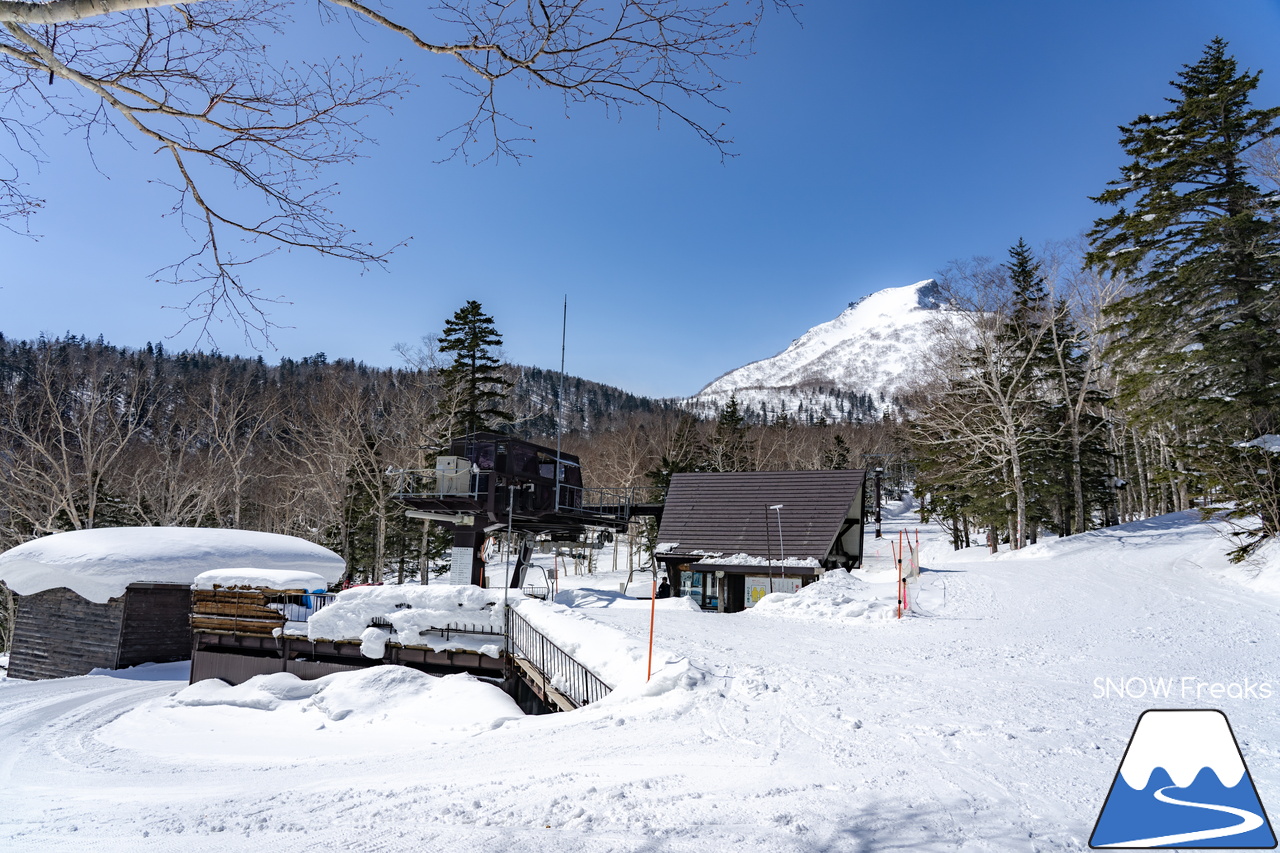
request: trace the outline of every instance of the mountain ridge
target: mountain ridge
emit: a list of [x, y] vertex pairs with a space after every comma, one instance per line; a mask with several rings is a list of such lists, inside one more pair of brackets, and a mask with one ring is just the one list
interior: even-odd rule
[[753, 416], [769, 420], [783, 414], [813, 421], [822, 416], [829, 421], [856, 421], [877, 418], [894, 405], [894, 399], [910, 378], [915, 357], [928, 346], [933, 321], [945, 316], [947, 308], [940, 298], [940, 286], [931, 278], [907, 286], [881, 289], [853, 302], [835, 318], [805, 331], [780, 352], [722, 374], [686, 401], [690, 407], [703, 413], [722, 408], [732, 396]]

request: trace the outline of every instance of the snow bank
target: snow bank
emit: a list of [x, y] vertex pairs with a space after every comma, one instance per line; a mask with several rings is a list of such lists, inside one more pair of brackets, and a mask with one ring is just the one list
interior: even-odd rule
[[[652, 604], [659, 610], [688, 610], [701, 612], [701, 608], [690, 597], [670, 597], [653, 602], [648, 598], [635, 598], [622, 593], [588, 587], [561, 591], [555, 597], [554, 602], [572, 608], [598, 608], [611, 607], [649, 610]], [[651, 584], [637, 583], [632, 586], [646, 593], [652, 592]]]
[[346, 566], [339, 554], [297, 537], [262, 532], [204, 528], [138, 527], [134, 528], [108, 528], [60, 533], [30, 541], [0, 554], [0, 578], [17, 594], [26, 595], [64, 586], [89, 600], [102, 603], [123, 594], [130, 583], [139, 582], [191, 584], [197, 575], [210, 570], [253, 565], [262, 569], [313, 572], [329, 583], [339, 580]]
[[231, 568], [206, 571], [196, 576], [193, 583], [195, 589], [210, 590], [217, 586], [225, 588], [247, 587], [280, 590], [300, 589], [310, 592], [324, 592], [328, 585], [327, 579], [318, 573], [307, 571], [276, 570], [252, 568]]
[[893, 619], [897, 616], [896, 579], [890, 583], [869, 583], [843, 570], [827, 571], [818, 581], [791, 593], [776, 593], [765, 596], [748, 612], [752, 614], [805, 620], [878, 621]]
[[[496, 656], [502, 645], [501, 639], [485, 639], [460, 634], [446, 642], [438, 640], [424, 641], [422, 633], [452, 626], [474, 627], [481, 630], [502, 632], [504, 628], [502, 605], [505, 590], [437, 584], [428, 586], [406, 585], [352, 588], [337, 594], [331, 604], [311, 616], [307, 623], [307, 636], [313, 640], [362, 640], [362, 653], [369, 657], [380, 658], [386, 642], [397, 642], [403, 645], [427, 645], [436, 650], [456, 649], [477, 651]], [[391, 632], [368, 633], [371, 621], [377, 617], [391, 624]], [[517, 591], [508, 591], [507, 595], [513, 602], [524, 597]]]
[[1226, 573], [1239, 582], [1257, 591], [1280, 596], [1280, 541], [1272, 540], [1261, 545], [1242, 563], [1234, 565]]
[[388, 665], [330, 675], [307, 682], [288, 672], [260, 675], [234, 687], [215, 679], [203, 680], [177, 693], [169, 703], [174, 707], [228, 707], [270, 712], [316, 710], [330, 721], [395, 720], [421, 726], [474, 732], [495, 729], [507, 721], [525, 716], [511, 698], [498, 687], [465, 674], [432, 676], [407, 667]]
[[657, 648], [653, 651], [653, 677], [648, 682], [648, 649], [646, 644], [617, 629], [603, 624], [559, 604], [526, 599], [515, 608], [521, 616], [556, 645], [608, 684], [614, 690], [604, 701], [616, 701], [644, 696], [656, 696], [678, 689], [691, 689], [702, 682], [704, 674], [687, 659]]

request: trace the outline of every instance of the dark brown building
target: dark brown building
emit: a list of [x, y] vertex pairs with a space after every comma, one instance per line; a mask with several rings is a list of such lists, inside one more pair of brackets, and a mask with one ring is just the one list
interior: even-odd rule
[[205, 570], [238, 567], [316, 572], [330, 582], [338, 579], [346, 566], [340, 555], [296, 537], [261, 532], [205, 528], [144, 527], [140, 528], [102, 528], [64, 532], [34, 539], [0, 554], [0, 578], [16, 595], [17, 608], [8, 674], [12, 678], [37, 679], [84, 675], [96, 668], [117, 669], [148, 662], [162, 663], [190, 659], [192, 645], [191, 618], [193, 578]]
[[93, 602], [64, 587], [17, 596], [17, 615], [8, 672], [11, 678], [35, 680], [88, 674], [94, 668], [117, 669], [149, 662], [183, 661], [191, 657], [191, 634], [188, 622], [193, 594], [189, 584], [132, 583], [123, 594], [103, 603]]
[[705, 609], [734, 612], [749, 608], [764, 594], [797, 590], [831, 569], [851, 569], [860, 566], [863, 552], [865, 470], [827, 471], [708, 473], [675, 474], [672, 478], [659, 530], [657, 559], [665, 569], [674, 595], [690, 595]]

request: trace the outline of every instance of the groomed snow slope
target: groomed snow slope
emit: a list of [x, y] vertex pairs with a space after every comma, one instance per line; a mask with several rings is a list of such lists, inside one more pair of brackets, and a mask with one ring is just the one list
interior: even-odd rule
[[[1044, 851], [1083, 850], [1137, 719], [1147, 708], [1219, 707], [1229, 716], [1264, 804], [1280, 802], [1280, 598], [1265, 590], [1278, 565], [1252, 580], [1222, 557], [1229, 544], [1189, 512], [1038, 545], [1020, 554], [951, 553], [930, 528], [921, 529], [926, 568], [915, 596], [926, 615], [885, 619], [894, 584], [886, 572], [805, 590], [809, 602], [732, 615], [702, 614], [680, 600], [660, 602], [657, 643], [663, 658], [683, 656], [700, 678], [682, 679], [656, 696], [635, 695], [569, 714], [515, 718], [477, 694], [416, 721], [393, 683], [378, 687], [388, 711], [365, 702], [340, 722], [294, 699], [271, 711], [231, 705], [180, 706], [171, 699], [186, 683], [153, 679], [174, 672], [163, 667], [45, 682], [0, 681], [0, 849], [7, 851], [314, 851], [318, 850], [559, 851]], [[643, 642], [647, 637], [649, 605], [617, 593], [620, 574], [567, 576], [558, 603]], [[1254, 685], [1253, 695], [1209, 697], [1213, 685]], [[1173, 684], [1169, 696], [1137, 695], [1155, 677]], [[1099, 679], [1127, 683], [1125, 694], [1102, 696]], [[414, 696], [440, 695], [431, 683], [413, 679]], [[915, 518], [897, 515], [885, 525], [891, 537]], [[1271, 684], [1270, 699], [1257, 694], [1258, 683]]]

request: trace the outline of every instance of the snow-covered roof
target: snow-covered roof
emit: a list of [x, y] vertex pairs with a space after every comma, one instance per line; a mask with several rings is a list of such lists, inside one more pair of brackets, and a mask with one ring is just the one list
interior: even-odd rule
[[252, 566], [262, 569], [314, 572], [328, 582], [338, 581], [346, 566], [339, 554], [297, 537], [262, 532], [207, 528], [133, 527], [97, 529], [60, 533], [27, 542], [0, 555], [0, 578], [15, 592], [23, 596], [63, 586], [90, 600], [101, 603], [124, 593], [129, 584], [137, 582], [192, 584], [196, 576], [208, 570]]
[[324, 592], [330, 581], [316, 572], [301, 570], [264, 569], [246, 567], [238, 568], [217, 569], [203, 572], [195, 577], [193, 585], [196, 589], [211, 590], [217, 587], [229, 588], [242, 587], [261, 588], [275, 590], [295, 590], [300, 589], [312, 592]]

